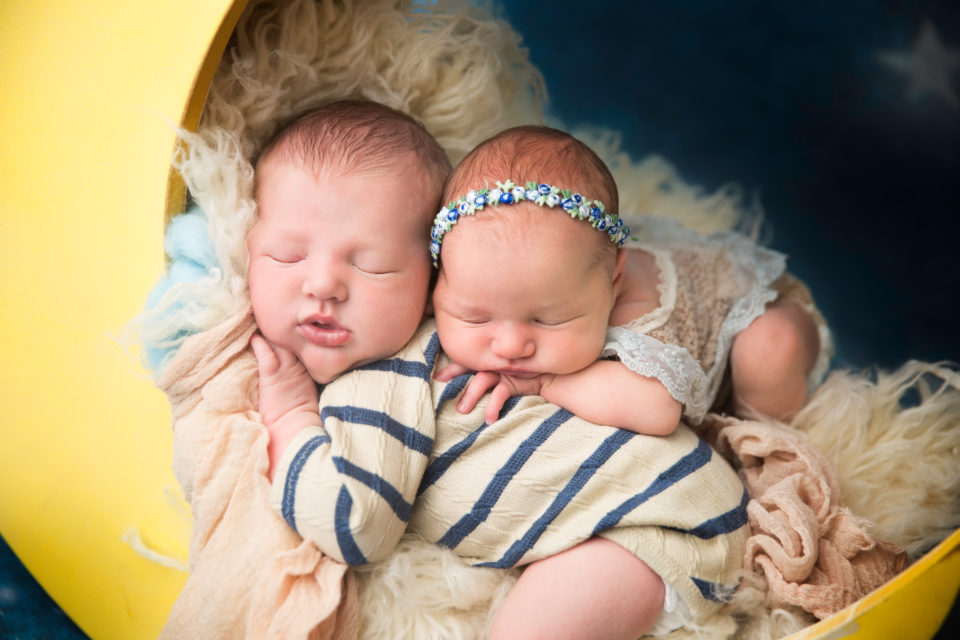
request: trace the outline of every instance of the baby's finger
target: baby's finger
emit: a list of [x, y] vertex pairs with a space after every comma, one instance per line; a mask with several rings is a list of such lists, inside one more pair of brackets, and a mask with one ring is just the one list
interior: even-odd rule
[[270, 345], [277, 358], [280, 368], [288, 368], [292, 366], [296, 366], [299, 367], [299, 360], [293, 352], [285, 348], [275, 345]]
[[489, 425], [499, 419], [500, 413], [505, 403], [513, 394], [509, 384], [502, 382], [494, 388], [489, 397], [485, 411], [485, 419]]
[[470, 370], [456, 363], [451, 363], [437, 371], [434, 376], [438, 381], [445, 382], [449, 381], [460, 375], [470, 372]]
[[275, 374], [279, 368], [280, 362], [272, 346], [259, 334], [253, 334], [250, 340], [250, 344], [257, 361], [258, 371], [260, 376], [266, 376]]
[[499, 379], [499, 375], [491, 372], [478, 372], [467, 384], [462, 396], [457, 405], [457, 409], [462, 413], [468, 413], [474, 408], [481, 397], [486, 393], [488, 389], [496, 384]]
[[475, 384], [476, 376], [467, 385], [460, 399], [457, 404], [457, 410], [461, 413], [465, 414], [470, 412], [476, 405], [478, 401], [483, 395], [486, 389], [485, 386]]

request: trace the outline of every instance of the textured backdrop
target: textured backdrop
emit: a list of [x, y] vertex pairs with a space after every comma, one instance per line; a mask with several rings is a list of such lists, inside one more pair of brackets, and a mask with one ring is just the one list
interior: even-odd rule
[[772, 247], [789, 254], [791, 269], [809, 283], [836, 336], [840, 365], [894, 367], [909, 358], [960, 361], [960, 331], [957, 327], [960, 260], [960, 3], [931, 0], [769, 2], [761, 0], [721, 2], [706, 0], [607, 0], [600, 2], [509, 0], [503, 13], [523, 35], [534, 63], [545, 72], [551, 111], [567, 124], [593, 123], [621, 130], [625, 147], [636, 157], [656, 152], [674, 164], [685, 180], [712, 190], [729, 181], [740, 183], [748, 197], [757, 196], [772, 230]]

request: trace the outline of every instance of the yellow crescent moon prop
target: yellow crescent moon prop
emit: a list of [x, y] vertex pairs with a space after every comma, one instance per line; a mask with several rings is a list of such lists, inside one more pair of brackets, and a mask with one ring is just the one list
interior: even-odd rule
[[[122, 0], [39, 2], [32, 0], [0, 1], [0, 244], [0, 302], [0, 407], [3, 429], [0, 445], [0, 532], [43, 587], [92, 638], [126, 640], [156, 637], [187, 575], [140, 556], [123, 536], [136, 529], [147, 547], [185, 561], [190, 523], [168, 494], [174, 490], [168, 404], [116, 338], [124, 324], [138, 313], [163, 267], [162, 240], [165, 213], [182, 205], [182, 194], [170, 177], [169, 162], [175, 142], [174, 125], [195, 128], [215, 68], [246, 1], [242, 0], [166, 0], [151, 3]], [[800, 638], [852, 637], [856, 638], [931, 637], [949, 610], [960, 581], [960, 532], [955, 533], [895, 580], [844, 611], [794, 636]]]
[[162, 244], [166, 202], [178, 200], [168, 187], [176, 125], [195, 127], [215, 68], [245, 3], [228, 0], [133, 2], [122, 0], [39, 2], [31, 0], [3, 0], [0, 5], [0, 296], [0, 405], [3, 417], [0, 447], [0, 532], [37, 580], [87, 634], [98, 639], [156, 638], [187, 574], [145, 559], [123, 539], [134, 526], [148, 547], [185, 561], [190, 523], [164, 493], [173, 487], [169, 406], [138, 366], [138, 356], [128, 356], [117, 339], [125, 323], [139, 312], [164, 266]]

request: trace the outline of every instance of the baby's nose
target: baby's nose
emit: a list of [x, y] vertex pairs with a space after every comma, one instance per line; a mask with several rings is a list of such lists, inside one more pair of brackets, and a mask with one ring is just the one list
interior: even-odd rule
[[492, 350], [499, 357], [512, 360], [529, 357], [533, 355], [536, 349], [534, 341], [527, 331], [524, 331], [522, 327], [511, 325], [500, 329], [497, 333], [493, 341]]
[[345, 281], [337, 273], [336, 269], [325, 267], [313, 269], [304, 279], [302, 290], [304, 295], [321, 300], [329, 300], [344, 301], [347, 296], [347, 287]]

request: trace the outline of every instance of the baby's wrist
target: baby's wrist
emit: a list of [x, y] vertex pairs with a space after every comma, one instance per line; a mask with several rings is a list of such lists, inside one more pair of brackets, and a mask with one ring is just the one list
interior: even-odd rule
[[317, 413], [298, 412], [287, 414], [267, 427], [269, 438], [268, 448], [269, 468], [269, 476], [272, 481], [276, 468], [283, 453], [290, 444], [303, 429], [314, 426], [321, 426], [321, 420]]
[[298, 410], [289, 412], [278, 418], [271, 424], [266, 425], [271, 437], [280, 437], [287, 434], [294, 435], [305, 428], [313, 426], [322, 426], [322, 422], [318, 413], [305, 410]]
[[545, 373], [540, 375], [540, 395], [549, 401], [553, 401], [548, 396], [550, 394], [559, 375], [554, 373]]

